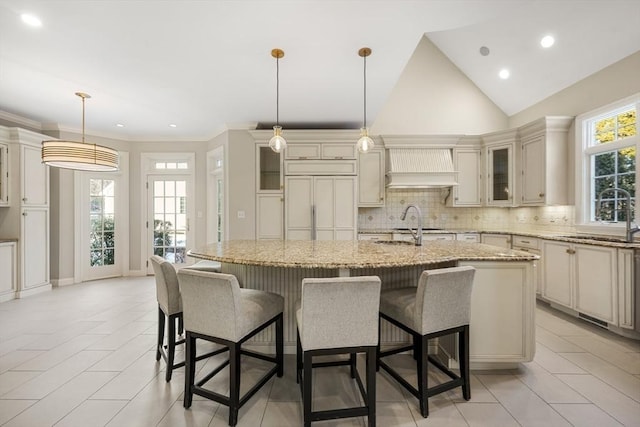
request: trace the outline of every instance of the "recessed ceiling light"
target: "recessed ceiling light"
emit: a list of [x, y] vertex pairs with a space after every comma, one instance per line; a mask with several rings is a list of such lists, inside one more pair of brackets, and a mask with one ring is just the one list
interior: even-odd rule
[[499, 77], [502, 79], [508, 79], [510, 76], [510, 71], [507, 69], [501, 69], [499, 73]]
[[488, 56], [490, 53], [490, 49], [488, 47], [484, 46], [483, 46], [479, 48], [479, 53], [483, 56]]
[[169, 124], [169, 127], [174, 128], [178, 127], [177, 126], [176, 124]]
[[555, 42], [555, 41], [554, 37], [550, 35], [546, 35], [541, 39], [540, 43], [543, 48], [548, 48], [552, 46]]
[[33, 27], [41, 27], [42, 23], [40, 19], [36, 16], [31, 14], [26, 13], [22, 13], [21, 16], [22, 21], [26, 24]]
[[117, 123], [116, 126], [122, 128], [124, 127], [124, 124], [120, 123]]

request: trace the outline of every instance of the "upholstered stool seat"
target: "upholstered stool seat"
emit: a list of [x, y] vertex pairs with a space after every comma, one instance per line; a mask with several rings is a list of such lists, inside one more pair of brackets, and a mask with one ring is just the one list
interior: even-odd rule
[[[378, 342], [378, 313], [381, 283], [379, 277], [368, 276], [364, 277], [350, 277], [311, 279], [302, 279], [302, 296], [296, 310], [297, 332], [297, 380], [300, 384], [303, 400], [304, 426], [309, 427], [312, 421], [361, 416], [367, 416], [369, 427], [375, 426], [376, 354]], [[320, 411], [312, 411], [312, 367], [350, 365], [350, 376], [356, 379], [364, 404], [358, 407]], [[366, 353], [366, 390], [357, 371], [356, 360], [356, 353]], [[330, 355], [349, 354], [349, 360], [343, 361], [313, 363], [313, 357]]]
[[[184, 344], [184, 339], [179, 339], [176, 335], [176, 326], [180, 335], [183, 331], [183, 320], [182, 303], [175, 266], [160, 256], [154, 255], [150, 259], [155, 275], [156, 291], [158, 306], [158, 335], [156, 349], [156, 360], [159, 361], [162, 357], [167, 365], [165, 376], [167, 383], [171, 380], [173, 370], [184, 366], [184, 361], [176, 363], [175, 358], [176, 346]], [[227, 348], [208, 353], [197, 357], [197, 361], [226, 350]], [[165, 338], [165, 329], [167, 344], [164, 344]], [[165, 327], [165, 323], [168, 318], [168, 323]]]
[[221, 263], [217, 261], [201, 260], [193, 264], [182, 268], [184, 268], [201, 271], [216, 272], [221, 272]]
[[[186, 338], [186, 354], [184, 408], [190, 408], [194, 394], [208, 398], [229, 407], [229, 425], [234, 426], [237, 422], [239, 408], [245, 403], [274, 375], [281, 377], [283, 373], [283, 320], [284, 298], [276, 294], [258, 290], [241, 288], [235, 276], [229, 274], [215, 273], [183, 268], [178, 272], [178, 276], [183, 303], [183, 313]], [[229, 349], [229, 358], [198, 382], [195, 382], [195, 364], [196, 338], [218, 343]], [[253, 357], [276, 364], [265, 373], [261, 379], [241, 397], [240, 392], [241, 366], [241, 355]], [[275, 324], [276, 345], [274, 357], [264, 354], [242, 349], [242, 344], [255, 335], [272, 324]], [[204, 388], [205, 383], [227, 366], [229, 366], [229, 397]]]
[[[378, 352], [378, 364], [411, 393], [419, 399], [422, 417], [428, 417], [428, 397], [432, 396], [457, 387], [462, 387], [464, 399], [469, 400], [471, 396], [469, 374], [469, 330], [471, 295], [475, 268], [469, 266], [427, 270], [423, 272], [416, 287], [385, 290], [380, 295], [380, 317], [409, 333], [413, 339], [413, 345]], [[428, 340], [433, 338], [458, 333], [458, 342], [460, 374], [456, 374], [436, 359], [428, 355]], [[406, 351], [412, 349], [417, 362], [417, 390], [380, 358]], [[450, 377], [450, 381], [429, 388], [427, 381], [427, 369], [429, 361]]]

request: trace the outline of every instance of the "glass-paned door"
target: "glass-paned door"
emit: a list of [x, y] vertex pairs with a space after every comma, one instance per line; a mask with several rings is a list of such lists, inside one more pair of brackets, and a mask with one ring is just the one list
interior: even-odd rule
[[81, 272], [83, 280], [91, 280], [122, 275], [122, 242], [120, 242], [121, 225], [118, 220], [118, 177], [92, 174], [85, 174], [82, 180], [83, 184], [83, 190], [82, 239], [84, 243]]
[[216, 177], [216, 197], [217, 195], [216, 206], [217, 210], [216, 215], [216, 220], [217, 230], [216, 234], [217, 242], [222, 242], [224, 237], [223, 231], [224, 223], [224, 180], [220, 177]]
[[160, 256], [174, 264], [185, 264], [187, 260], [186, 253], [192, 238], [190, 230], [189, 183], [189, 178], [184, 176], [149, 176], [148, 189], [150, 211], [148, 217], [147, 227], [151, 250], [151, 254]]

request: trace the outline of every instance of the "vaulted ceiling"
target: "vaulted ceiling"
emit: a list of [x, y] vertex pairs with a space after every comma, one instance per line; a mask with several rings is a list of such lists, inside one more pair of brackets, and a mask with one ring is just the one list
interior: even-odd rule
[[[280, 61], [280, 121], [292, 126], [334, 126], [359, 127], [363, 118], [363, 60], [356, 52], [365, 45], [374, 51], [367, 61], [367, 122], [373, 123], [422, 36], [427, 35], [506, 115], [512, 115], [640, 49], [640, 1], [634, 0], [369, 0], [322, 0], [146, 1], [0, 0], [0, 118], [18, 116], [40, 123], [43, 128], [80, 129], [81, 103], [74, 93], [80, 90], [93, 96], [86, 103], [86, 132], [130, 140], [207, 140], [226, 128], [251, 127], [276, 121], [276, 60], [270, 56], [271, 48], [282, 48], [286, 54]], [[36, 14], [43, 24], [33, 28], [20, 21], [23, 13]], [[557, 41], [551, 49], [541, 49], [539, 39], [551, 33]], [[499, 79], [498, 70], [508, 67], [512, 76], [507, 80]], [[490, 49], [487, 56], [480, 55], [482, 45]]]

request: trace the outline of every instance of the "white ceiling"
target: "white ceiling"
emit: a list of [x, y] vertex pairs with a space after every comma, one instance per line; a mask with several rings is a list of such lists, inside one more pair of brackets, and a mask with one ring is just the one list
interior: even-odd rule
[[[81, 100], [73, 94], [80, 90], [93, 96], [86, 103], [86, 133], [132, 140], [206, 140], [225, 129], [275, 122], [276, 64], [269, 51], [277, 46], [286, 52], [280, 63], [280, 121], [287, 125], [360, 127], [363, 110], [363, 62], [356, 52], [365, 45], [374, 51], [367, 61], [367, 123], [372, 124], [424, 33], [509, 116], [640, 49], [640, 0], [368, 0], [292, 0], [286, 1], [236, 0], [230, 1], [0, 0], [0, 111], [34, 120], [46, 127], [78, 131], [81, 120]], [[44, 24], [39, 28], [26, 27], [19, 18], [24, 11], [38, 15]], [[558, 40], [551, 50], [541, 50], [538, 39], [550, 32]], [[508, 67], [513, 77], [505, 82], [496, 76], [499, 68]], [[484, 45], [491, 49], [490, 56], [481, 56], [477, 50]]]

